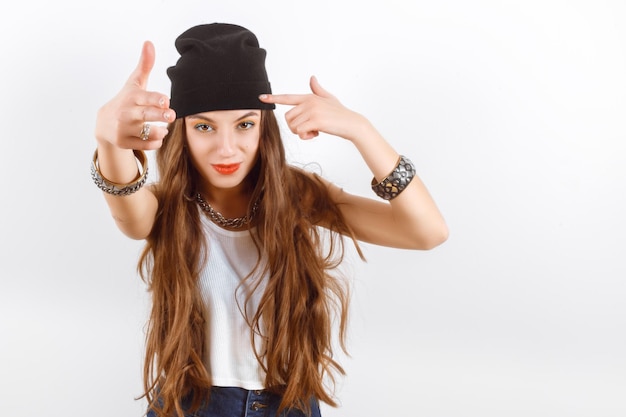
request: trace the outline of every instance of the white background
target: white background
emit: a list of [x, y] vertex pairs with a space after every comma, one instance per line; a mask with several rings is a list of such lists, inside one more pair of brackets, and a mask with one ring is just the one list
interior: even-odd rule
[[[354, 261], [354, 299], [349, 347], [352, 357], [342, 359], [348, 373], [339, 386], [340, 409], [324, 408], [324, 416], [482, 416], [626, 416], [626, 124], [626, 3], [620, 0], [414, 1], [137, 1], [117, 1], [8, 1], [0, 5], [0, 119], [3, 127], [0, 144], [0, 416], [141, 416], [146, 404], [133, 399], [141, 393], [141, 365], [148, 296], [134, 269], [142, 243], [129, 240], [115, 228], [99, 190], [90, 181], [89, 164], [95, 145], [93, 133], [96, 110], [116, 93], [136, 64], [143, 40], [150, 39], [156, 44], [157, 60], [149, 88], [170, 93], [165, 69], [176, 61], [173, 38], [192, 25], [217, 21], [237, 23], [252, 29], [268, 52], [267, 66], [274, 92], [305, 93], [312, 73], [348, 106], [366, 115], [399, 151], [411, 157], [449, 223], [451, 236], [443, 246], [425, 253], [364, 246], [367, 264]], [[351, 192], [370, 196], [370, 174], [354, 149], [339, 139], [325, 136], [306, 144], [286, 133], [289, 158], [295, 163], [319, 162], [323, 174]]]

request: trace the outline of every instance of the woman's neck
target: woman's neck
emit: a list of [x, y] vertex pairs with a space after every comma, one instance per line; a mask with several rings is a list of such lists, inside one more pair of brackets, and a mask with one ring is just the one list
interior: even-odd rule
[[251, 195], [251, 191], [246, 184], [241, 184], [240, 186], [226, 189], [210, 186], [204, 187], [203, 191], [201, 191], [203, 197], [212, 207], [226, 218], [234, 218], [243, 216], [247, 214]]

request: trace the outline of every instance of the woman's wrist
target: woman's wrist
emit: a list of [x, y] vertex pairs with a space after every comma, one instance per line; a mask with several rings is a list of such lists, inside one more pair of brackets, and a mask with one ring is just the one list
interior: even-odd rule
[[124, 149], [114, 145], [109, 142], [97, 140], [97, 147], [96, 151], [98, 163], [99, 171], [103, 177], [112, 182], [120, 184], [127, 184], [133, 182], [137, 177], [140, 172], [137, 163], [136, 155], [132, 149]]
[[353, 143], [357, 148], [370, 141], [377, 136], [380, 136], [376, 129], [368, 119], [359, 113], [353, 112], [352, 125], [347, 129], [347, 133], [343, 137]]
[[109, 194], [119, 196], [123, 196], [133, 194], [146, 184], [148, 173], [148, 164], [147, 157], [144, 151], [138, 150], [131, 151], [133, 158], [134, 169], [136, 173], [132, 180], [121, 182], [118, 179], [114, 180], [102, 173], [99, 158], [99, 150], [98, 147], [94, 153], [91, 165], [91, 175], [94, 182], [101, 190]]

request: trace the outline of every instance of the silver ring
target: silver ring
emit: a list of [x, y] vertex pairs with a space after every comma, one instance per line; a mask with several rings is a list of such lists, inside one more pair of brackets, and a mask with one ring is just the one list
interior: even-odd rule
[[148, 139], [150, 132], [151, 127], [150, 124], [146, 123], [143, 124], [139, 137], [143, 141], [149, 140]]

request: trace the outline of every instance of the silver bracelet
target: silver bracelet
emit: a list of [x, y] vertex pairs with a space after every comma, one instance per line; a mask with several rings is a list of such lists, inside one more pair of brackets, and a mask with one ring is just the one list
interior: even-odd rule
[[141, 165], [141, 171], [135, 179], [131, 183], [125, 184], [121, 184], [113, 182], [105, 178], [100, 172], [97, 158], [98, 154], [96, 148], [91, 165], [91, 175], [94, 182], [101, 190], [109, 194], [120, 196], [126, 196], [136, 192], [146, 183], [148, 172], [147, 158], [145, 152], [138, 150], [132, 150], [135, 156]]
[[377, 183], [375, 177], [372, 181], [371, 185], [374, 192], [381, 198], [387, 200], [391, 200], [398, 196], [408, 185], [414, 177], [416, 173], [415, 165], [406, 157], [401, 155], [395, 168], [387, 177], [378, 183]]

